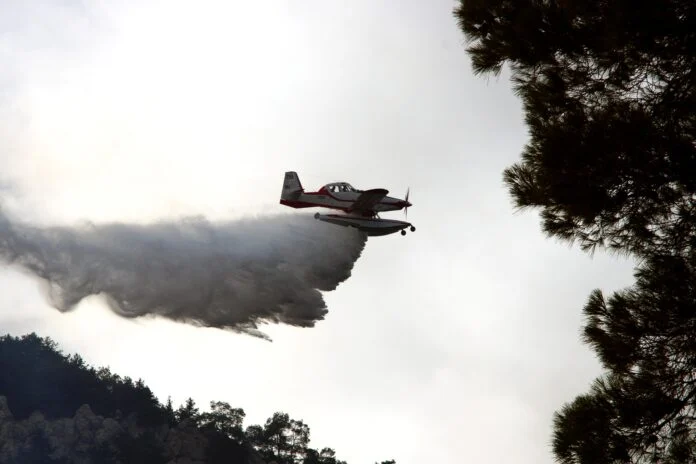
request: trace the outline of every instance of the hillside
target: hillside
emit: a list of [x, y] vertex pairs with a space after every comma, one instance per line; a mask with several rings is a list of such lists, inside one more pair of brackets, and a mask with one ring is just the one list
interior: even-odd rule
[[300, 420], [291, 419], [286, 413], [277, 412], [262, 425], [243, 426], [245, 412], [224, 402], [211, 402], [210, 411], [201, 412], [191, 397], [176, 410], [171, 402], [162, 405], [143, 381], [118, 376], [106, 368], [96, 369], [87, 365], [79, 355], [67, 355], [61, 352], [55, 342], [32, 333], [21, 337], [5, 335], [0, 340], [0, 464], [58, 463], [199, 464], [229, 463], [248, 464], [344, 464], [329, 447], [318, 450], [309, 447], [310, 428]]

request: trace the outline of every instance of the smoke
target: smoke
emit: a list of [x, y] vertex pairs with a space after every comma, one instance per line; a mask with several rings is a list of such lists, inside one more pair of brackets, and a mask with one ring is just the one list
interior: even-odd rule
[[348, 278], [366, 243], [366, 237], [355, 230], [321, 223], [306, 215], [282, 215], [215, 223], [200, 217], [142, 225], [116, 223], [75, 227], [34, 227], [13, 222], [0, 212], [0, 258], [8, 264], [16, 264], [45, 281], [49, 302], [60, 311], [68, 311], [89, 295], [104, 295], [110, 308], [123, 317], [156, 315], [196, 325], [235, 330], [268, 339], [258, 328], [259, 323], [272, 322], [310, 328], [328, 312], [321, 291], [331, 291]]

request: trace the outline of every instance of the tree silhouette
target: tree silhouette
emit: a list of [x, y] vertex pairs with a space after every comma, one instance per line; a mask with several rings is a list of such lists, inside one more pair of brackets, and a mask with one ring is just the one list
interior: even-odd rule
[[307, 449], [310, 439], [310, 431], [308, 426], [301, 420], [296, 420], [292, 419], [290, 425], [290, 429], [288, 438], [289, 452], [289, 459], [293, 462], [301, 462], [306, 457]]
[[[181, 427], [185, 422], [187, 431], [203, 435], [205, 460], [212, 464], [249, 461], [252, 446], [268, 462], [274, 460], [279, 464], [347, 464], [336, 458], [335, 451], [324, 447], [320, 452], [309, 447], [310, 429], [302, 420], [292, 419], [287, 413], [277, 412], [262, 425], [253, 425], [243, 430], [244, 409], [231, 407], [228, 402], [214, 401], [210, 402], [210, 411], [201, 412], [192, 396], [175, 409], [170, 397], [161, 405], [143, 381], [120, 376], [105, 368], [96, 369], [87, 365], [79, 355], [64, 355], [50, 338], [42, 338], [33, 333], [20, 337], [0, 336], [0, 396], [5, 396], [15, 420], [23, 420], [38, 411], [48, 420], [73, 417], [80, 406], [88, 404], [94, 413], [129, 424], [114, 440], [85, 445], [80, 458], [87, 462], [112, 463], [122, 462], [137, 463], [163, 463], [168, 461], [164, 431], [171, 427]], [[0, 462], [67, 463], [54, 457], [55, 447], [42, 430], [34, 430], [24, 442], [17, 443], [15, 454]], [[133, 435], [127, 430], [133, 424], [141, 431]]]
[[167, 423], [170, 427], [176, 425], [177, 421], [176, 412], [175, 412], [171, 396], [169, 396], [165, 405], [165, 415]]
[[615, 293], [607, 300], [598, 289], [590, 297], [584, 311], [587, 318], [584, 337], [598, 355], [608, 373], [596, 381], [590, 393], [565, 406], [555, 417], [554, 451], [563, 463], [608, 462], [610, 458], [639, 460], [645, 458], [691, 462], [696, 460], [694, 428], [696, 415], [696, 271], [693, 260], [672, 256], [651, 258], [636, 274], [636, 283], [632, 288]]
[[175, 414], [176, 418], [179, 423], [186, 421], [191, 425], [195, 426], [199, 423], [200, 419], [200, 413], [198, 407], [197, 407], [193, 398], [189, 397], [185, 402], [185, 403], [178, 408]]
[[246, 428], [245, 433], [246, 440], [250, 443], [257, 449], [261, 450], [265, 446], [265, 442], [264, 431], [263, 427], [259, 425], [251, 425]]
[[334, 451], [330, 448], [324, 448], [320, 451], [308, 447], [310, 440], [310, 429], [303, 421], [290, 418], [287, 413], [277, 412], [267, 419], [263, 427], [258, 425], [249, 426], [245, 433], [246, 438], [259, 452], [266, 461], [274, 461], [280, 464], [346, 464], [337, 459]]
[[515, 89], [523, 100], [530, 140], [522, 155], [522, 161], [505, 170], [504, 177], [518, 208], [540, 207], [544, 232], [554, 237], [579, 242], [583, 249], [592, 250], [597, 246], [637, 253], [688, 253], [696, 241], [696, 119], [693, 111], [696, 104], [696, 3], [685, 0], [634, 2], [503, 0], [461, 0], [454, 13], [469, 44], [468, 50], [476, 73], [499, 73], [505, 63], [510, 66]]
[[95, 413], [104, 416], [115, 416], [117, 411], [124, 415], [137, 413], [139, 425], [152, 425], [162, 423], [167, 415], [150, 390], [142, 381], [134, 382], [127, 377], [123, 379], [104, 368], [97, 370], [86, 365], [78, 355], [68, 356], [59, 351], [55, 342], [49, 338], [42, 338], [33, 333], [19, 337], [6, 336], [0, 337], [0, 373], [11, 372], [13, 375], [0, 375], [0, 394], [12, 399], [12, 410], [15, 417], [19, 419], [27, 418], [32, 412], [39, 410], [48, 419], [71, 417], [82, 404], [89, 404]]
[[[298, 451], [302, 451], [297, 447], [303, 440], [306, 444], [309, 440], [309, 428], [298, 426], [297, 421], [292, 420], [287, 413], [277, 412], [264, 423], [262, 434], [262, 441], [260, 447], [263, 456], [270, 460], [275, 460], [280, 464], [286, 464], [295, 463], [298, 456]], [[302, 434], [306, 433], [306, 436], [298, 436], [297, 433]]]
[[314, 449], [307, 449], [305, 458], [302, 462], [302, 464], [346, 464], [346, 462], [337, 459], [335, 451], [333, 449], [324, 447], [320, 452]]
[[554, 417], [553, 451], [562, 463], [696, 462], [696, 296], [694, 274], [696, 263], [696, 47], [696, 3], [684, 0], [646, 2], [554, 0], [461, 0], [454, 13], [469, 44], [468, 51], [476, 73], [498, 74], [506, 63], [510, 69], [515, 90], [522, 99], [530, 138], [519, 162], [505, 170], [503, 178], [518, 208], [540, 208], [543, 230], [550, 236], [578, 243], [589, 252], [600, 246], [639, 257], [635, 285], [606, 299], [599, 290], [592, 293], [584, 309], [587, 320], [583, 338], [598, 355], [606, 371], [586, 394], [565, 405]]
[[242, 443], [244, 440], [243, 424], [245, 413], [243, 409], [239, 408], [232, 408], [227, 402], [211, 401], [211, 412], [201, 413], [200, 422], [202, 427], [211, 429], [221, 433], [228, 437], [233, 439], [238, 443]]

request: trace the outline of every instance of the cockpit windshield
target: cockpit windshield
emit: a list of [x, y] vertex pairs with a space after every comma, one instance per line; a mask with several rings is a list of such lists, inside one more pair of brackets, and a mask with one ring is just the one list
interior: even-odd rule
[[333, 183], [335, 184], [330, 184], [326, 185], [326, 189], [330, 192], [334, 193], [341, 192], [360, 192], [349, 184], [347, 183]]

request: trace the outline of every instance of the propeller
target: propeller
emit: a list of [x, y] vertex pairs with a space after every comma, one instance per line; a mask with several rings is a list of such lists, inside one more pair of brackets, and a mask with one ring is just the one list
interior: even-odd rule
[[[408, 187], [407, 190], [405, 197], [405, 201], [408, 203], [410, 191], [410, 187]], [[406, 206], [404, 210], [405, 214], [405, 218], [407, 219], [408, 206]]]

